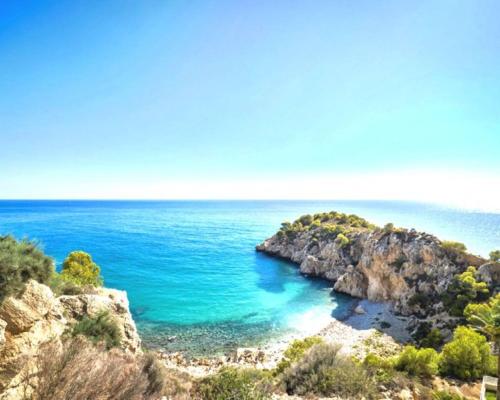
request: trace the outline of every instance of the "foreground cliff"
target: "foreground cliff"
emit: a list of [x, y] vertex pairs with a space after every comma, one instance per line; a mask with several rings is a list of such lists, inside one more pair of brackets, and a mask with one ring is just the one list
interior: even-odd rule
[[19, 298], [9, 297], [4, 300], [0, 307], [0, 399], [20, 399], [21, 381], [26, 378], [26, 371], [30, 369], [37, 356], [38, 351], [45, 343], [57, 341], [61, 342], [64, 335], [68, 334], [76, 323], [84, 317], [93, 317], [105, 311], [115, 321], [120, 333], [121, 340], [119, 346], [128, 353], [133, 354], [140, 352], [140, 340], [133, 320], [130, 313], [126, 293], [122, 291], [102, 288], [95, 289], [92, 294], [66, 295], [56, 297], [49, 287], [31, 279], [26, 285], [23, 293]]
[[257, 250], [290, 260], [300, 265], [300, 271], [305, 274], [324, 278], [332, 281], [334, 290], [357, 297], [378, 301], [390, 302], [396, 312], [404, 315], [430, 319], [433, 325], [440, 323], [442, 328], [453, 325], [454, 317], [449, 315], [446, 300], [448, 291], [456, 276], [464, 272], [470, 266], [478, 267], [477, 274], [493, 291], [499, 280], [500, 264], [488, 263], [485, 259], [466, 253], [464, 246], [457, 243], [443, 242], [431, 235], [411, 230], [395, 228], [390, 224], [383, 228], [379, 228], [356, 216], [332, 212], [327, 213], [303, 216], [292, 224], [284, 222], [280, 231], [257, 247]]

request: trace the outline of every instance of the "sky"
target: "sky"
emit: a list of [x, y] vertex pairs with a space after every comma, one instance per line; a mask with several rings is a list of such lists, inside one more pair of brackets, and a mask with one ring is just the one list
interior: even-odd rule
[[26, 1], [0, 0], [0, 198], [299, 198], [400, 199], [430, 201], [500, 209], [500, 4], [497, 0], [333, 1], [90, 1]]

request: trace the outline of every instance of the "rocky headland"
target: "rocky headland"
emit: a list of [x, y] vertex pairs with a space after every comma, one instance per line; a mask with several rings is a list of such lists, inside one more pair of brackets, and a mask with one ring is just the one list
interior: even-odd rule
[[277, 233], [256, 247], [257, 251], [289, 260], [299, 265], [300, 271], [306, 275], [320, 277], [331, 281], [333, 290], [361, 298], [389, 303], [396, 314], [409, 317], [408, 328], [415, 334], [423, 322], [427, 329], [437, 326], [445, 336], [449, 337], [454, 327], [461, 318], [451, 314], [448, 305], [450, 290], [457, 276], [472, 266], [477, 269], [477, 277], [488, 286], [492, 292], [498, 291], [500, 279], [500, 264], [490, 262], [480, 257], [467, 253], [464, 246], [459, 243], [442, 241], [430, 234], [394, 227], [391, 223], [382, 228], [376, 227], [360, 217], [334, 212], [303, 216], [292, 223], [285, 222]]

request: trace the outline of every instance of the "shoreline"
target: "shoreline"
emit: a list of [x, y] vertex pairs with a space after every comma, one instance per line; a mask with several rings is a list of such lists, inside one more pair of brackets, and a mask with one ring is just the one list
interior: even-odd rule
[[247, 367], [254, 367], [260, 369], [273, 369], [281, 359], [284, 352], [294, 340], [300, 340], [310, 336], [319, 336], [327, 343], [340, 345], [344, 353], [355, 357], [362, 358], [370, 352], [385, 356], [395, 354], [401, 347], [403, 343], [411, 339], [406, 329], [407, 318], [395, 315], [391, 310], [389, 303], [372, 302], [365, 299], [360, 299], [353, 304], [348, 316], [340, 320], [332, 318], [327, 324], [320, 324], [303, 331], [291, 332], [277, 338], [272, 338], [254, 347], [238, 347], [228, 354], [203, 357], [186, 358], [181, 352], [157, 351], [159, 357], [167, 367], [190, 374], [195, 377], [202, 377], [216, 372], [224, 366]]

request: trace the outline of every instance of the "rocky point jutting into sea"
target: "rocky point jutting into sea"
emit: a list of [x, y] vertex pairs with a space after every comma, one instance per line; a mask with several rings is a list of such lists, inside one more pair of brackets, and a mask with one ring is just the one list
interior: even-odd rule
[[452, 316], [446, 303], [447, 293], [456, 275], [462, 273], [470, 266], [477, 267], [477, 275], [492, 288], [492, 292], [498, 291], [500, 283], [500, 264], [487, 261], [481, 257], [467, 253], [460, 243], [444, 242], [430, 234], [394, 227], [391, 223], [381, 229], [356, 216], [331, 212], [304, 216], [292, 223], [283, 223], [281, 229], [273, 236], [256, 247], [258, 251], [287, 259], [299, 265], [300, 271], [306, 275], [321, 277], [331, 281], [335, 291], [370, 300], [388, 302], [396, 313], [411, 317], [408, 328], [415, 333], [423, 322], [428, 327], [438, 327], [445, 336], [449, 337], [459, 318]]

